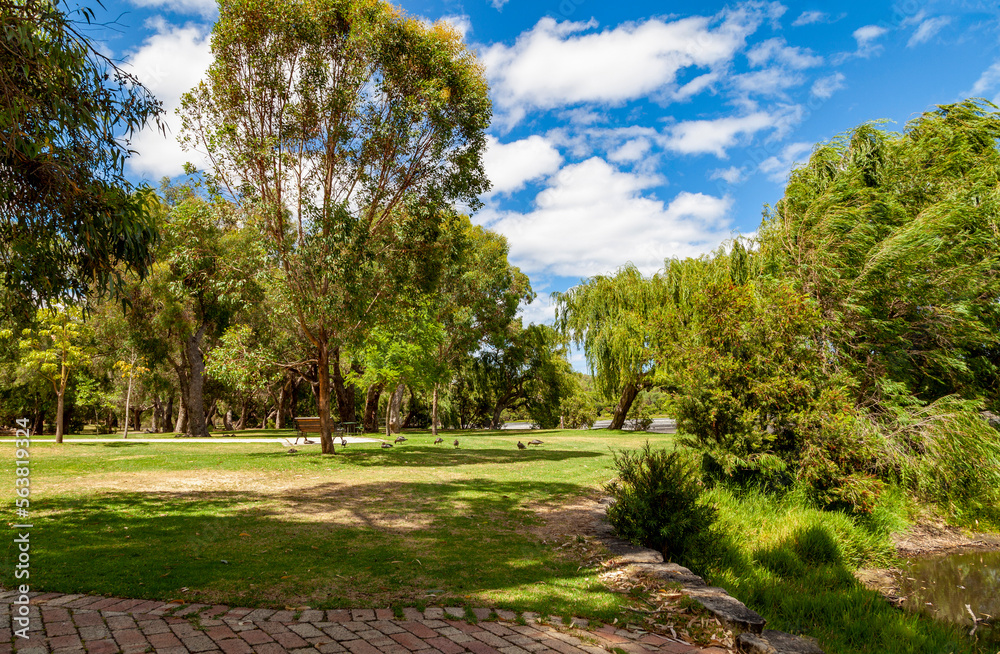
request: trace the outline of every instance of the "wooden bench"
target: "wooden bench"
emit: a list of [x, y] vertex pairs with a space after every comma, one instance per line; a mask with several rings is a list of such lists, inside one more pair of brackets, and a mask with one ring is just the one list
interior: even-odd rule
[[[293, 417], [297, 432], [296, 439], [296, 444], [299, 438], [307, 438], [308, 434], [321, 434], [320, 421], [319, 417]], [[356, 431], [356, 423], [352, 422], [342, 423], [334, 422], [332, 431], [334, 436], [353, 435]]]

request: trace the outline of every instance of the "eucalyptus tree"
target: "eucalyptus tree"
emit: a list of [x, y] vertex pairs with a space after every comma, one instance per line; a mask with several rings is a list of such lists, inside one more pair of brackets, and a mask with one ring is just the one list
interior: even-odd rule
[[442, 22], [430, 26], [404, 16], [388, 3], [366, 0], [223, 0], [211, 43], [215, 59], [205, 81], [184, 97], [184, 129], [189, 146], [203, 148], [212, 163], [214, 178], [258, 218], [271, 246], [270, 255], [283, 273], [287, 300], [294, 310], [298, 329], [315, 351], [323, 451], [332, 454], [330, 369], [344, 345], [361, 343], [365, 327], [404, 304], [410, 263], [434, 240], [447, 204], [458, 201], [475, 207], [488, 184], [481, 161], [491, 109], [482, 68], [454, 30]]
[[[459, 216], [451, 237], [445, 241], [452, 253], [447, 261], [437, 287], [435, 307], [436, 320], [443, 326], [443, 336], [437, 344], [435, 355], [436, 363], [446, 370], [457, 371], [463, 360], [471, 355], [491, 338], [501, 335], [514, 318], [521, 301], [530, 302], [534, 296], [528, 278], [508, 261], [508, 243], [504, 236], [479, 226], [473, 226], [467, 216]], [[431, 427], [433, 436], [437, 434], [439, 391], [440, 383], [434, 383], [432, 391]]]
[[942, 106], [909, 122], [902, 133], [888, 133], [869, 123], [816, 147], [807, 165], [794, 171], [783, 196], [760, 229], [761, 252], [771, 275], [792, 277], [819, 305], [833, 362], [858, 379], [857, 401], [876, 410], [915, 399], [924, 403], [949, 394], [984, 395], [996, 403], [1000, 336], [1000, 250], [996, 247], [1000, 228], [1000, 149], [1000, 116], [989, 102], [971, 100]]
[[149, 189], [135, 189], [124, 175], [124, 164], [130, 153], [128, 138], [161, 112], [160, 105], [135, 77], [119, 69], [82, 32], [94, 14], [87, 8], [78, 9], [80, 18], [75, 20], [59, 0], [4, 0], [0, 2], [0, 164], [0, 293], [4, 305], [29, 318], [29, 307], [56, 300], [77, 303], [83, 296], [120, 288], [127, 273], [145, 274], [151, 264], [157, 233], [148, 209]]

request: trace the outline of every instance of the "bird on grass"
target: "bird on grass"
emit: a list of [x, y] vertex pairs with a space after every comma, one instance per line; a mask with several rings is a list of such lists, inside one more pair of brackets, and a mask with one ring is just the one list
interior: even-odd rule
[[528, 445], [540, 445], [544, 442], [538, 439], [534, 439], [530, 441], [529, 440]]
[[526, 447], [521, 441], [517, 441], [517, 446], [519, 450], [523, 450], [527, 448]]
[[443, 443], [444, 438], [438, 437], [434, 442], [435, 446], [437, 444]]
[[460, 440], [456, 439], [454, 441], [454, 447], [457, 448], [459, 447], [459, 441]]
[[342, 436], [340, 440], [341, 442], [342, 447], [346, 447], [348, 444], [345, 438]]
[[401, 435], [400, 435], [395, 439], [395, 443], [399, 443], [404, 442], [408, 440], [405, 436]]
[[292, 448], [288, 450], [288, 453], [292, 454], [297, 452], [297, 450], [293, 448]]
[[381, 445], [381, 446], [383, 449], [392, 448], [393, 446], [393, 444], [385, 442], [384, 441]]

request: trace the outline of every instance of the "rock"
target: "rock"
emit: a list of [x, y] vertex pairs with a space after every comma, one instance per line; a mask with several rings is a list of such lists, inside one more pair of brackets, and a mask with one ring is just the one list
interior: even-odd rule
[[624, 562], [631, 563], [662, 563], [663, 559], [662, 554], [652, 549], [635, 546], [627, 541], [614, 537], [607, 537], [600, 540], [606, 546], [614, 556], [621, 558]]
[[697, 602], [721, 621], [732, 629], [739, 631], [748, 631], [759, 635], [767, 621], [755, 612], [749, 609], [741, 602], [732, 597], [722, 588], [705, 586], [700, 588], [696, 587], [686, 587], [685, 590], [689, 597]]
[[806, 637], [795, 636], [782, 632], [771, 630], [765, 630], [760, 634], [741, 633], [737, 638], [736, 643], [737, 651], [746, 654], [823, 654], [823, 650], [818, 645], [814, 639]]
[[996, 429], [1000, 430], [1000, 416], [990, 411], [982, 411], [981, 414], [983, 418], [987, 420], [990, 426]]
[[686, 568], [675, 563], [657, 563], [639, 562], [630, 566], [630, 571], [643, 573], [660, 579], [667, 583], [677, 583], [686, 589], [703, 587], [707, 586], [702, 578]]

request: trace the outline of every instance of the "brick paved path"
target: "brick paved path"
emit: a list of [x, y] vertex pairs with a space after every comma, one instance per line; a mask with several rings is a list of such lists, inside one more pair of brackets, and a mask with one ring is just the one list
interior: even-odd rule
[[96, 596], [30, 593], [28, 639], [15, 637], [11, 613], [18, 613], [17, 592], [0, 593], [0, 654], [104, 654], [153, 652], [164, 654], [409, 654], [605, 654], [617, 648], [629, 654], [724, 654], [725, 649], [700, 648], [637, 630], [617, 630], [609, 625], [598, 629], [559, 629], [538, 622], [536, 615], [524, 614], [527, 624], [517, 624], [511, 611], [495, 610], [500, 619], [489, 622], [490, 609], [474, 609], [478, 622], [473, 624], [463, 619], [465, 609], [453, 608], [404, 609], [404, 619], [397, 619], [389, 609], [279, 611], [196, 604], [184, 605]]

